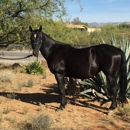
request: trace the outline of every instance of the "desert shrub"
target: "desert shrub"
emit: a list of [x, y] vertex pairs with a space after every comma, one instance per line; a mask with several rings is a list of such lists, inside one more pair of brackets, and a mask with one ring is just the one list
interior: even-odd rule
[[19, 92], [20, 90], [21, 92], [23, 85], [23, 84], [18, 84], [17, 88]]
[[11, 82], [12, 84], [12, 80], [13, 81], [15, 77], [14, 73], [10, 72], [12, 71], [5, 70], [4, 71], [0, 73], [0, 81], [3, 82]]
[[26, 106], [24, 107], [23, 108], [23, 114], [26, 115], [27, 114], [29, 110], [27, 106]]
[[15, 99], [16, 96], [18, 96], [14, 93], [9, 93], [11, 94], [7, 94], [7, 98], [11, 99]]
[[0, 124], [2, 122], [2, 118], [3, 114], [0, 110]]
[[33, 87], [34, 83], [32, 79], [29, 79], [27, 83], [27, 87]]
[[25, 81], [21, 83], [18, 83], [18, 90], [20, 90], [21, 91], [23, 87], [26, 87], [27, 86]]
[[38, 116], [34, 115], [30, 116], [29, 121], [31, 122], [28, 122], [23, 125], [23, 129], [26, 130], [49, 130], [51, 126], [52, 122], [52, 118], [51, 120], [50, 116], [41, 114], [40, 115], [36, 115]]
[[25, 81], [21, 83], [18, 83], [18, 90], [21, 91], [23, 87], [33, 88], [32, 87], [34, 86], [34, 82], [33, 79], [29, 79], [26, 83]]
[[118, 109], [118, 110], [122, 116], [123, 115], [130, 116], [130, 106], [124, 107], [123, 108], [119, 106]]
[[7, 114], [10, 113], [11, 109], [7, 107], [3, 110], [3, 114]]
[[32, 63], [27, 65], [27, 66], [24, 67], [23, 72], [26, 73], [30, 74], [34, 74], [38, 75], [39, 74], [45, 74], [46, 72], [45, 68], [39, 63], [41, 62], [36, 61], [32, 62]]

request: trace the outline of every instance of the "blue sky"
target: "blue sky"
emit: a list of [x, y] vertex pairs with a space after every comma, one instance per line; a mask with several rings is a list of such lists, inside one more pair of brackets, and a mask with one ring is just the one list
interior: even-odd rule
[[83, 9], [84, 10], [80, 11], [80, 6], [77, 0], [73, 0], [73, 2], [68, 2], [65, 4], [67, 11], [67, 12], [69, 15], [70, 20], [71, 22], [74, 18], [79, 17], [80, 21], [89, 23], [92, 22], [99, 22], [97, 23], [106, 22], [130, 22], [130, 0], [80, 0], [80, 4], [82, 5]]

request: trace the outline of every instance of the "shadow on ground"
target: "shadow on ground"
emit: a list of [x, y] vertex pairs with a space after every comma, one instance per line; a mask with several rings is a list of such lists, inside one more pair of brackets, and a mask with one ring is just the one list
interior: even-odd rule
[[[40, 102], [41, 104], [45, 105], [49, 103], [59, 103], [60, 105], [60, 97], [58, 93], [58, 88], [56, 84], [53, 84], [49, 85], [45, 85], [47, 86], [43, 85], [48, 89], [42, 89], [43, 93], [42, 92], [40, 93], [16, 93], [18, 92], [12, 93], [16, 95], [15, 99], [18, 100], [22, 101], [23, 102], [30, 103], [35, 105], [39, 105]], [[83, 107], [87, 107], [106, 114], [108, 113], [105, 111], [109, 109], [93, 104], [93, 100], [88, 100], [82, 101], [78, 100], [74, 101], [72, 97], [67, 96], [68, 103], [70, 103], [72, 105]], [[13, 94], [9, 92], [0, 92], [0, 96], [5, 96], [6, 98], [8, 94]], [[51, 109], [57, 109], [54, 107], [49, 105]], [[66, 91], [66, 95], [68, 95], [67, 93]], [[58, 109], [58, 106], [57, 107]]]

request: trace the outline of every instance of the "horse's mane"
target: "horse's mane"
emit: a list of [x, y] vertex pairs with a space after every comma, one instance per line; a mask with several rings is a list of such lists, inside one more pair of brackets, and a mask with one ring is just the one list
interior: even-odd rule
[[43, 35], [44, 35], [50, 39], [54, 41], [55, 41], [55, 43], [62, 45], [67, 45], [72, 47], [72, 46], [66, 43], [61, 42], [54, 39], [47, 34], [46, 34], [43, 32], [42, 31]]
[[43, 35], [44, 35], [50, 39], [55, 41], [53, 38], [48, 35], [50, 34], [46, 34], [43, 32], [42, 31]]

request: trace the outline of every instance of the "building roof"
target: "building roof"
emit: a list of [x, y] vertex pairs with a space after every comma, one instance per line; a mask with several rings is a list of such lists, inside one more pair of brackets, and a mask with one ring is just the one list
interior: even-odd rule
[[87, 26], [79, 24], [75, 25], [76, 24], [67, 24], [67, 27], [72, 28], [74, 28], [85, 29], [89, 28]]

